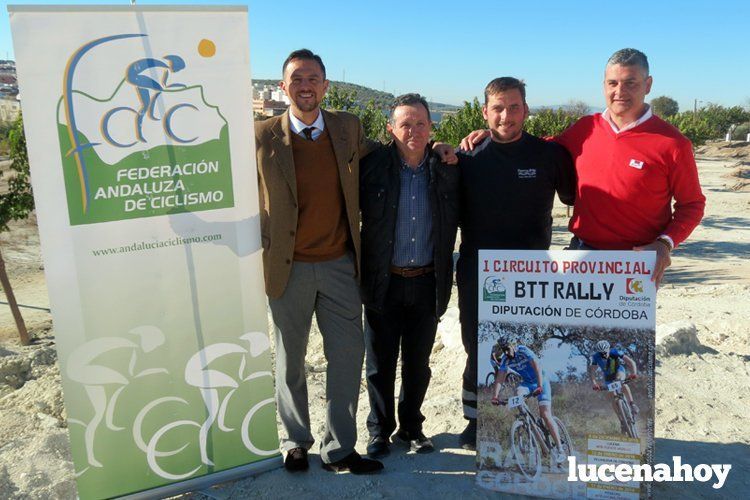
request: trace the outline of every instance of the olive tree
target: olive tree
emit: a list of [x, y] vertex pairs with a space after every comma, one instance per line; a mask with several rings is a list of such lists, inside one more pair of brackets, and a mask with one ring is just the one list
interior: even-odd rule
[[665, 118], [675, 116], [679, 111], [679, 106], [676, 100], [667, 96], [660, 96], [651, 100], [650, 104], [652, 109], [653, 113], [660, 117]]

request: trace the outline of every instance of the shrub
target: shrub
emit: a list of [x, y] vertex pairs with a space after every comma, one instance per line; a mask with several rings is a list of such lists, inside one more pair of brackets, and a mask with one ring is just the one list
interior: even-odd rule
[[679, 112], [679, 106], [677, 101], [670, 97], [666, 96], [661, 96], [653, 99], [650, 103], [653, 113], [663, 118], [674, 116]]
[[750, 122], [746, 122], [737, 126], [733, 131], [731, 139], [736, 140], [745, 141], [747, 138], [747, 136], [750, 132]]
[[555, 136], [560, 134], [580, 118], [579, 113], [567, 111], [560, 109], [555, 110], [549, 109], [542, 109], [529, 118], [526, 122], [524, 127], [527, 132], [533, 135], [540, 137]]
[[667, 118], [667, 121], [679, 129], [681, 133], [687, 137], [692, 142], [694, 147], [702, 145], [708, 140], [718, 137], [715, 130], [711, 126], [708, 120], [699, 113], [698, 114], [688, 111]]
[[486, 123], [482, 116], [482, 107], [476, 97], [471, 103], [465, 101], [463, 107], [453, 114], [445, 114], [439, 125], [434, 127], [434, 137], [436, 141], [447, 143], [453, 145], [458, 145], [462, 139], [468, 135], [472, 131], [486, 128]]

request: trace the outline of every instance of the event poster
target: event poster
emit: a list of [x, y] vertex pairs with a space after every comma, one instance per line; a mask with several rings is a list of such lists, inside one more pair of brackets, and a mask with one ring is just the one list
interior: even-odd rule
[[259, 470], [279, 463], [266, 308], [262, 274], [260, 232], [251, 107], [247, 9], [235, 7], [147, 7], [129, 6], [13, 6], [9, 7], [33, 185], [78, 488], [80, 498], [112, 497], [193, 480], [215, 473]]
[[477, 483], [484, 488], [509, 493], [558, 498], [635, 499], [649, 497], [650, 483], [628, 483], [569, 480], [571, 459], [578, 465], [643, 464], [652, 462], [654, 434], [655, 285], [650, 279], [655, 260], [654, 252], [606, 251], [484, 251], [479, 252], [478, 465]]

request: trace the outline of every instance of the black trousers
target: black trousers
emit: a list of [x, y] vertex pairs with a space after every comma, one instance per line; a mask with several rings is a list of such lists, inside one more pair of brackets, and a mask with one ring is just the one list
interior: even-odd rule
[[466, 255], [470, 252], [461, 254], [457, 264], [456, 279], [458, 290], [458, 302], [459, 306], [462, 341], [467, 357], [462, 382], [462, 400], [464, 417], [468, 419], [477, 419], [477, 375], [478, 320], [477, 254], [475, 250], [471, 255]]
[[397, 363], [400, 348], [402, 360], [401, 376], [402, 380], [398, 406], [398, 419], [401, 429], [411, 433], [420, 432], [425, 418], [420, 411], [431, 377], [429, 361], [437, 329], [436, 300], [436, 286], [434, 272], [415, 277], [407, 278], [392, 274], [383, 311], [365, 308], [366, 372], [368, 391], [371, 410], [367, 420], [368, 431], [371, 436], [389, 437], [396, 429], [395, 406], [394, 400]]

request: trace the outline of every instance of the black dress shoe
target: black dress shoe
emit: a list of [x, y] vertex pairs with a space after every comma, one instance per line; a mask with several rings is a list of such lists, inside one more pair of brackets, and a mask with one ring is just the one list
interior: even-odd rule
[[362, 458], [358, 453], [354, 452], [339, 461], [328, 463], [323, 463], [322, 466], [325, 470], [336, 472], [345, 472], [347, 471], [353, 474], [368, 474], [380, 472], [383, 468], [383, 464], [379, 461]]
[[461, 433], [459, 436], [459, 442], [460, 446], [464, 449], [471, 450], [476, 450], [477, 428], [477, 419], [469, 419], [467, 426]]
[[299, 446], [288, 451], [284, 464], [285, 469], [290, 472], [306, 471], [309, 467], [307, 454], [307, 450]]
[[418, 453], [429, 453], [434, 451], [434, 446], [430, 439], [425, 436], [422, 431], [414, 432], [408, 432], [400, 428], [396, 435], [396, 437], [410, 447], [410, 451]]
[[367, 449], [367, 455], [371, 458], [375, 459], [384, 457], [390, 454], [388, 439], [381, 436], [371, 436], [368, 442]]

